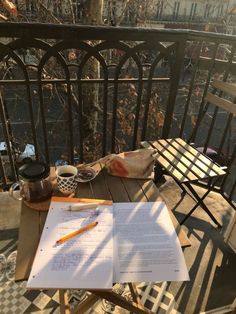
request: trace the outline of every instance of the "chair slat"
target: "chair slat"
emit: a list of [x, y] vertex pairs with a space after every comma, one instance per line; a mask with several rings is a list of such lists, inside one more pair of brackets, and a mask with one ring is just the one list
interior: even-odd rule
[[188, 159], [191, 163], [197, 167], [197, 170], [196, 170], [199, 175], [203, 172], [202, 178], [211, 176], [213, 177], [219, 175], [218, 170], [219, 170], [217, 166], [217, 169], [214, 169], [214, 163], [209, 164], [209, 159], [207, 158], [198, 151], [194, 149], [194, 151], [192, 150], [192, 146], [188, 145], [190, 144], [185, 143], [185, 148], [176, 141], [180, 139], [169, 139], [168, 142], [169, 142]]
[[[166, 160], [161, 154], [159, 154], [156, 159], [157, 159], [157, 161], [167, 169], [169, 173], [170, 173], [178, 180], [182, 182], [185, 182], [190, 180], [178, 170], [175, 166], [171, 165], [171, 163]], [[157, 142], [150, 142], [144, 141], [142, 142], [141, 143], [142, 147], [147, 148], [158, 149], [155, 147], [155, 143]]]
[[158, 153], [157, 158], [158, 163], [162, 165], [174, 178], [180, 182], [186, 182], [199, 180], [207, 178], [212, 177], [220, 176], [225, 174], [224, 170], [208, 158], [203, 154], [180, 138], [174, 139], [161, 139], [157, 141], [151, 142], [144, 141], [140, 144], [146, 148], [153, 148], [157, 149]]
[[158, 142], [162, 144], [177, 158], [180, 156], [180, 164], [183, 163], [194, 175], [198, 177], [198, 179], [202, 179], [210, 176], [214, 176], [218, 175], [217, 173], [213, 171], [200, 160], [195, 156], [193, 154], [189, 153], [188, 149], [184, 148], [180, 145], [174, 140], [170, 139], [172, 140], [159, 140]]
[[180, 138], [176, 138], [175, 141], [180, 144], [184, 147], [188, 147], [188, 151], [195, 156], [206, 165], [216, 173], [219, 175], [223, 175], [226, 174], [224, 170], [208, 158], [203, 155], [203, 154]]
[[158, 150], [159, 154], [157, 157], [157, 161], [170, 173], [178, 180], [182, 182], [187, 181], [194, 181], [199, 179], [199, 177], [198, 177], [192, 173], [190, 169], [183, 164], [183, 163], [178, 160], [181, 159], [181, 155], [179, 154], [176, 159], [176, 157], [169, 152], [167, 147], [163, 147], [158, 141], [152, 143], [157, 150]]
[[205, 100], [210, 103], [223, 109], [231, 113], [236, 114], [236, 104], [232, 103], [232, 102], [225, 99], [221, 98], [218, 96], [212, 94], [208, 92], [206, 95]]
[[145, 141], [143, 141], [140, 143], [143, 148], [153, 149], [154, 147], [151, 142]]
[[230, 83], [217, 80], [216, 80], [212, 82], [212, 86], [215, 88], [220, 90], [233, 96], [236, 96], [236, 84], [234, 84]]

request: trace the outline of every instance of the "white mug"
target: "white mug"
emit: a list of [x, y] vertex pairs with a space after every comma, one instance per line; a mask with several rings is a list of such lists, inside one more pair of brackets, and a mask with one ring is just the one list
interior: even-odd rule
[[78, 172], [76, 167], [69, 165], [65, 165], [61, 166], [58, 166], [56, 169], [57, 182], [58, 188], [62, 193], [67, 195], [72, 193], [76, 190], [77, 184], [76, 178], [77, 176], [77, 172]]

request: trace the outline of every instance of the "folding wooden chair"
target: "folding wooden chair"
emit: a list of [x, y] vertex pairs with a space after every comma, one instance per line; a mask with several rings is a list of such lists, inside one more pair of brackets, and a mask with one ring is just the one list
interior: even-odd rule
[[[195, 199], [196, 204], [189, 212], [179, 224], [183, 224], [186, 220], [195, 210], [199, 206], [201, 206], [219, 228], [221, 225], [214, 216], [204, 202], [204, 200], [209, 193], [220, 179], [226, 174], [227, 167], [222, 167], [198, 150], [180, 138], [176, 138], [174, 139], [159, 139], [155, 141], [147, 141], [141, 142], [141, 145], [146, 148], [153, 148], [157, 150], [158, 154], [156, 158], [157, 168], [155, 180], [158, 181], [163, 172], [164, 171], [168, 173], [176, 182], [181, 188], [185, 192]], [[236, 113], [236, 104], [226, 99], [222, 98], [223, 93], [229, 93], [232, 95], [236, 96], [236, 85], [218, 81], [214, 81], [212, 85], [214, 89], [213, 91], [220, 90], [220, 97], [212, 93], [207, 93], [205, 98], [206, 106], [202, 112], [202, 116], [199, 121], [207, 111], [209, 102], [217, 108], [225, 109], [231, 117]], [[200, 197], [194, 188], [193, 184], [207, 179], [208, 182], [206, 191], [202, 197]]]

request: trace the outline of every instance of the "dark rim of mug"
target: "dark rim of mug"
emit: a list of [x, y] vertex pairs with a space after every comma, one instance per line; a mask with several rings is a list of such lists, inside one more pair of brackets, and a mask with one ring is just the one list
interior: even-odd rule
[[58, 174], [57, 173], [57, 177], [64, 178], [62, 179], [70, 178], [74, 176], [75, 176], [77, 175], [73, 173], [65, 170], [65, 171]]

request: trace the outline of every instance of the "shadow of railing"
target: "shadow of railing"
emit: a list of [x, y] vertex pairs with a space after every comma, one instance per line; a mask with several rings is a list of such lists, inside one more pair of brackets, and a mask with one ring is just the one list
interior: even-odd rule
[[[223, 231], [219, 231], [219, 229], [213, 228], [209, 222], [197, 217], [190, 217], [186, 223], [187, 233], [192, 245], [190, 248], [184, 249], [184, 254], [189, 270], [190, 281], [177, 284], [169, 283], [169, 289], [174, 289], [175, 293], [175, 299], [178, 304], [178, 310], [182, 313], [200, 313], [201, 311], [213, 309], [222, 306], [222, 298], [225, 305], [232, 303], [235, 297], [236, 290], [234, 276], [235, 273], [234, 268], [236, 257], [229, 247], [225, 243], [223, 237]], [[176, 217], [182, 219], [183, 214], [177, 213]]]

